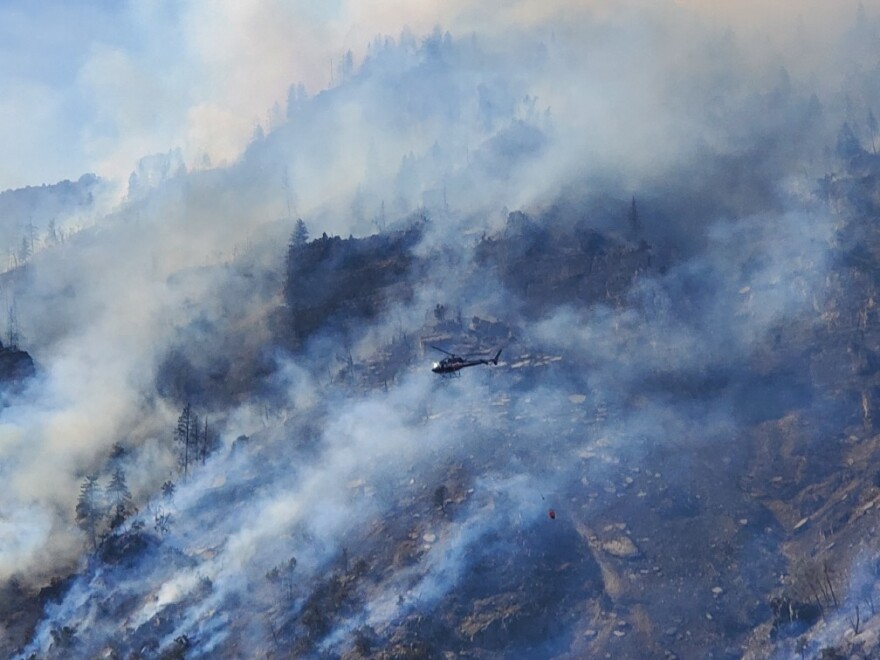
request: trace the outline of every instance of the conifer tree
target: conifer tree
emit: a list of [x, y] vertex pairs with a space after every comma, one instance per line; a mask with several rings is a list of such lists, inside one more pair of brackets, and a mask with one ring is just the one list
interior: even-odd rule
[[633, 195], [628, 219], [628, 231], [632, 240], [637, 241], [641, 234], [641, 224], [639, 216], [635, 197]]
[[195, 465], [201, 462], [202, 454], [202, 445], [200, 429], [201, 425], [201, 421], [199, 415], [193, 411], [190, 422], [191, 426], [191, 439], [190, 444], [191, 448], [190, 455], [190, 464]]
[[164, 498], [169, 499], [172, 499], [175, 490], [175, 486], [173, 482], [167, 479], [163, 484], [161, 488], [162, 493]]
[[859, 155], [862, 150], [858, 139], [855, 133], [848, 123], [845, 122], [839, 131], [836, 150], [839, 157], [845, 160], [849, 160]]
[[76, 518], [76, 524], [86, 533], [93, 550], [97, 550], [98, 530], [103, 515], [99, 495], [98, 478], [97, 474], [88, 474], [80, 486], [80, 494], [75, 508]]
[[108, 499], [111, 503], [110, 522], [110, 526], [113, 530], [123, 522], [133, 510], [131, 495], [127, 485], [124, 471], [121, 466], [117, 466], [106, 489]]
[[209, 429], [208, 419], [206, 415], [202, 428], [199, 447], [199, 456], [203, 465], [206, 461], [208, 456], [218, 449], [219, 441], [219, 437]]
[[306, 225], [300, 217], [296, 223], [294, 231], [291, 237], [290, 245], [293, 247], [300, 247], [306, 244], [309, 238], [309, 233]]
[[186, 480], [192, 451], [196, 440], [197, 430], [191, 405], [187, 403], [178, 419], [175, 431], [175, 437], [177, 441], [181, 446], [180, 462], [184, 475], [184, 480]]

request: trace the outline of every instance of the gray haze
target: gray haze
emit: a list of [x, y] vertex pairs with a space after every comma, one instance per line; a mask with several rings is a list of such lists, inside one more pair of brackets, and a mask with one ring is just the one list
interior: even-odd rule
[[[415, 564], [388, 571], [370, 587], [368, 605], [324, 637], [324, 650], [338, 653], [360, 625], [380, 630], [412, 611], [431, 612], [492, 543], [506, 553], [505, 533], [534, 534], [554, 505], [561, 520], [613, 505], [614, 496], [568, 505], [583, 483], [602, 484], [619, 465], [643, 469], [659, 445], [684, 454], [669, 469], [686, 481], [689, 452], [730, 442], [755, 412], [745, 394], [744, 366], [773, 334], [822, 305], [836, 218], [815, 196], [815, 182], [837, 164], [836, 140], [845, 121], [869, 150], [868, 110], [880, 111], [876, 42], [880, 33], [879, 7], [864, 2], [865, 22], [856, 25], [856, 5], [815, 3], [776, 13], [764, 24], [739, 5], [707, 12], [701, 3], [565, 3], [564, 19], [535, 2], [505, 4], [496, 29], [487, 10], [455, 3], [413, 16], [407, 29], [376, 18], [377, 32], [357, 44], [339, 40], [330, 86], [266, 60], [274, 93], [256, 81], [269, 119], [258, 124], [243, 150], [220, 166], [165, 147], [139, 161], [114, 198], [108, 191], [79, 222], [75, 204], [37, 216], [38, 249], [17, 254], [0, 287], [39, 373], [0, 415], [0, 578], [42, 584], [61, 572], [79, 573], [64, 600], [51, 605], [24, 655], [48, 653], [53, 629], [74, 624], [89, 655], [98, 654], [123, 626], [136, 631], [159, 612], [174, 611], [174, 624], [159, 643], [167, 649], [181, 634], [199, 640], [198, 653], [208, 658], [232, 632], [256, 650], [270, 646], [278, 596], [265, 574], [294, 555], [299, 585], [319, 579], [345, 555], [377, 543], [368, 530], [388, 516], [413, 514], [405, 503], [443, 480], [446, 467], [466, 462], [475, 472], [453, 518], [413, 525], [427, 546]], [[273, 321], [281, 299], [286, 243], [299, 217], [313, 234], [362, 236], [399, 227], [419, 213], [430, 222], [416, 253], [431, 261], [431, 275], [413, 281], [414, 295], [358, 329], [346, 346], [361, 363], [398, 331], [417, 335], [437, 302], [518, 328], [502, 369], [467, 372], [461, 380], [439, 384], [427, 370], [427, 354], [382, 389], [352, 389], [340, 374], [340, 339], [328, 329], [296, 354], [274, 344]], [[552, 231], [574, 220], [621, 238], [633, 196], [657, 267], [638, 279], [621, 305], [561, 306], [535, 314], [493, 278], [469, 278], [474, 246], [482, 236], [502, 234], [510, 211], [520, 210]], [[127, 448], [123, 464], [140, 518], [152, 527], [156, 512], [174, 517], [160, 544], [129, 565], [96, 567], [73, 513], [83, 476], [99, 470], [103, 486], [113, 444]], [[198, 404], [222, 439], [222, 447], [185, 482], [178, 474], [171, 438], [187, 386], [168, 386], [166, 366], [183, 355], [195, 373], [223, 369], [254, 384]], [[691, 400], [650, 386], [656, 374], [710, 379], [723, 372], [724, 382]], [[562, 357], [543, 369], [514, 370], [514, 357], [526, 353]], [[9, 251], [19, 250], [27, 213], [11, 204]], [[97, 606], [110, 593], [126, 606], [123, 624]], [[601, 428], [587, 423], [598, 407], [613, 411]], [[64, 241], [49, 240], [49, 220], [65, 227]], [[346, 2], [334, 21], [363, 18]], [[178, 484], [173, 498], [163, 498], [159, 487], [169, 478]], [[434, 257], [448, 248], [456, 263]]]

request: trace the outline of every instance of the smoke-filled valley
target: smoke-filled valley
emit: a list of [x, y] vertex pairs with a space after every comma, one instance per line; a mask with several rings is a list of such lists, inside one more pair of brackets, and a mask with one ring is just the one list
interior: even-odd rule
[[[141, 157], [123, 181], [97, 174], [0, 193], [1, 246], [9, 256], [0, 284], [6, 313], [0, 367], [0, 655], [17, 658], [288, 657], [340, 658], [873, 657], [880, 652], [880, 539], [874, 519], [880, 499], [878, 415], [880, 214], [880, 58], [880, 6], [840, 4], [833, 13], [805, 2], [784, 21], [754, 25], [749, 9], [705, 9], [701, 2], [561, 2], [559, 12], [525, 1], [493, 4], [497, 17], [453, 2], [435, 16], [444, 26], [423, 31], [401, 25], [350, 51], [334, 44], [330, 84], [299, 83], [293, 73], [239, 155], [220, 163], [173, 145]], [[431, 372], [440, 350], [485, 361], [448, 378]]]

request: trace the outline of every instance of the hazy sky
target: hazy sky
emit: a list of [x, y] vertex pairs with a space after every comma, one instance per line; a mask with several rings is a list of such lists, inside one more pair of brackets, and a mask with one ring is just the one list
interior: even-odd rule
[[5, 155], [0, 171], [0, 189], [52, 182], [91, 171], [107, 176], [127, 176], [139, 156], [181, 147], [188, 162], [199, 162], [205, 153], [217, 164], [234, 159], [251, 135], [257, 122], [264, 122], [274, 102], [283, 106], [290, 83], [303, 82], [312, 94], [328, 86], [332, 59], [338, 60], [346, 49], [362, 52], [369, 40], [381, 32], [397, 35], [405, 24], [417, 33], [428, 31], [438, 22], [445, 22], [463, 3], [459, 0], [434, 4], [396, 0], [362, 3], [340, 0], [257, 0], [248, 2], [200, 0], [152, 2], [0, 3], [0, 81], [4, 90], [0, 104], [0, 139]]
[[[397, 36], [405, 26], [418, 36], [439, 25], [458, 33], [471, 30], [502, 32], [510, 28], [550, 20], [565, 12], [676, 5], [717, 20], [763, 31], [806, 14], [806, 23], [824, 27], [853, 19], [858, 0], [779, 0], [770, 4], [756, 0], [562, 0], [491, 0], [477, 3], [466, 0], [258, 0], [112, 1], [24, 3], [1, 1], [0, 12], [0, 145], [5, 156], [0, 167], [0, 190], [78, 177], [86, 171], [125, 179], [139, 157], [180, 147], [188, 164], [198, 163], [206, 153], [215, 165], [233, 160], [276, 101], [283, 108], [289, 84], [303, 82], [311, 94], [328, 86], [333, 60], [350, 48], [358, 55], [377, 34]], [[880, 7], [880, 0], [863, 0], [868, 10]]]

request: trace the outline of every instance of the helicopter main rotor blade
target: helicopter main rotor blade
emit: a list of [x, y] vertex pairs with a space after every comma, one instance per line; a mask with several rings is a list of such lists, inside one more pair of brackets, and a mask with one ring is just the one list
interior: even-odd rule
[[451, 357], [455, 357], [455, 354], [433, 345], [431, 345], [431, 348], [433, 348], [450, 356]]

